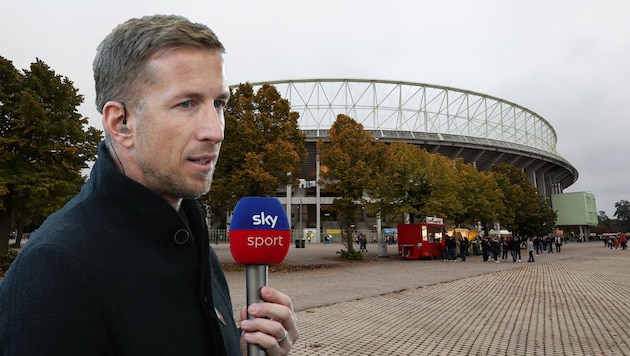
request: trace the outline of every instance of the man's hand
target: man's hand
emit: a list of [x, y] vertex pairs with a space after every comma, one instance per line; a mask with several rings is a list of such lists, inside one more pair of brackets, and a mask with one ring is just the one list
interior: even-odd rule
[[[297, 328], [297, 320], [290, 297], [270, 287], [265, 286], [261, 288], [261, 296], [268, 303], [257, 303], [241, 310], [241, 322], [240, 326], [242, 330], [242, 349], [245, 348], [245, 343], [257, 344], [261, 347], [265, 349], [268, 355], [287, 355], [295, 342], [299, 337], [299, 332]], [[247, 310], [255, 318], [253, 319], [247, 319]]]

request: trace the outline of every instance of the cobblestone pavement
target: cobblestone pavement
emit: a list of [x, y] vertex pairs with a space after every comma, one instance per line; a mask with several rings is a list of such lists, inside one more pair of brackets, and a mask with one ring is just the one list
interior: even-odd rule
[[[603, 243], [571, 243], [563, 246], [562, 253], [540, 254], [534, 263], [482, 262], [480, 256], [470, 256], [466, 262], [420, 261], [401, 261], [390, 246], [390, 258], [378, 259], [372, 263], [340, 264], [332, 268], [299, 272], [270, 274], [270, 284], [292, 296], [297, 313], [301, 337], [294, 346], [291, 355], [630, 355], [630, 311], [627, 304], [630, 294], [630, 251], [604, 249]], [[328, 259], [339, 247], [317, 245], [301, 250], [291, 250], [285, 262], [289, 264], [312, 263], [335, 263]], [[244, 294], [244, 275], [230, 271], [227, 275], [236, 310], [245, 303], [237, 297]], [[215, 247], [222, 261], [229, 261], [225, 245]]]

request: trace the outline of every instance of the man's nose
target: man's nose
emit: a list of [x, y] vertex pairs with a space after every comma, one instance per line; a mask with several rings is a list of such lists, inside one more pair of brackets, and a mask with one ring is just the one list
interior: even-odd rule
[[198, 138], [201, 140], [208, 140], [217, 143], [222, 141], [224, 137], [224, 129], [225, 127], [224, 114], [222, 109], [218, 109], [211, 106], [207, 111], [206, 109], [201, 118], [201, 123], [198, 132]]

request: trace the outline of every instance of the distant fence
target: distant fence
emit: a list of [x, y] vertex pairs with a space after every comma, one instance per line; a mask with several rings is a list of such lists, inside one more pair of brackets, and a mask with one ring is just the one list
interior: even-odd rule
[[228, 233], [226, 229], [209, 229], [209, 238], [211, 243], [215, 243], [216, 244], [229, 242]]
[[[229, 237], [226, 229], [209, 229], [210, 242], [215, 244], [222, 243], [229, 243]], [[368, 243], [376, 243], [378, 238], [377, 230], [352, 230], [352, 236], [356, 236], [362, 234], [366, 236]], [[331, 235], [331, 243], [342, 243], [343, 238], [342, 231], [337, 230], [333, 233], [327, 232], [326, 230], [318, 236], [320, 243], [323, 243], [325, 235]], [[292, 242], [303, 237], [304, 231], [297, 229], [291, 230]], [[387, 239], [391, 234], [384, 233], [383, 235]]]

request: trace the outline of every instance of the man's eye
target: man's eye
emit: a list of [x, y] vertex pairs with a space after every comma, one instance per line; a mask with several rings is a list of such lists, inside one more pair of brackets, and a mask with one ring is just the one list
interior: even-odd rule
[[180, 107], [185, 108], [190, 108], [193, 104], [191, 100], [186, 100], [188, 101], [185, 101], [179, 104]]
[[217, 108], [225, 108], [226, 104], [224, 101], [219, 100], [215, 100], [214, 103], [214, 107]]

